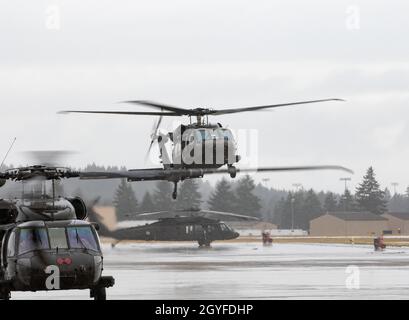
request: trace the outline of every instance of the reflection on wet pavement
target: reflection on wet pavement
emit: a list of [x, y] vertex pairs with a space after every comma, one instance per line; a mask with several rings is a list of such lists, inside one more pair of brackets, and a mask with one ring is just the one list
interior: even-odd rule
[[[120, 243], [115, 248], [105, 245], [104, 250], [105, 275], [113, 275], [116, 279], [116, 286], [107, 290], [108, 299], [269, 299], [333, 299], [406, 299], [409, 295], [409, 248], [389, 248], [384, 252], [374, 252], [371, 246], [316, 244], [275, 244], [267, 248], [257, 243], [233, 243], [216, 243], [210, 248], [198, 248], [194, 243]], [[89, 299], [88, 291], [56, 291], [58, 292], [13, 293], [11, 298], [28, 299]], [[360, 289], [348, 289], [345, 284], [348, 276], [345, 269], [351, 265], [359, 267], [359, 277]]]

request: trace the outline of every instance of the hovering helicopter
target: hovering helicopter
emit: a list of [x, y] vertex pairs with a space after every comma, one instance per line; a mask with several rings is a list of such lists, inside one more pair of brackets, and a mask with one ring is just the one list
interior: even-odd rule
[[[223, 127], [220, 123], [214, 124], [209, 123], [208, 116], [213, 116], [263, 110], [280, 107], [331, 101], [344, 101], [341, 99], [323, 99], [270, 105], [217, 110], [208, 108], [186, 109], [158, 103], [138, 100], [124, 102], [146, 106], [160, 110], [155, 112], [139, 111], [100, 111], [68, 110], [59, 112], [61, 113], [117, 114], [122, 115], [147, 115], [160, 116], [154, 127], [148, 151], [149, 153], [155, 140], [159, 143], [160, 158], [164, 168], [137, 169], [124, 172], [108, 173], [104, 178], [125, 178], [129, 181], [158, 180], [167, 180], [174, 183], [173, 199], [177, 198], [177, 182], [192, 178], [201, 178], [206, 174], [227, 173], [233, 178], [240, 172], [260, 172], [283, 171], [318, 170], [328, 169], [343, 170], [352, 173], [351, 170], [338, 166], [310, 166], [288, 167], [271, 167], [247, 169], [239, 169], [234, 166], [242, 158], [237, 153], [237, 144], [230, 129]], [[173, 132], [163, 133], [158, 129], [164, 116], [178, 117], [183, 116], [188, 116], [191, 124], [181, 125]], [[168, 155], [165, 145], [168, 141], [172, 141], [172, 158]], [[227, 165], [226, 169], [220, 169], [223, 165]], [[196, 122], [192, 122], [192, 117], [196, 118]], [[90, 175], [90, 179], [99, 177]]]
[[[87, 208], [81, 198], [64, 198], [55, 194], [55, 182], [64, 178], [70, 178], [79, 177], [79, 173], [66, 168], [41, 165], [35, 165], [8, 170], [0, 173], [0, 180], [3, 184], [8, 180], [21, 182], [22, 188], [21, 199], [0, 199], [0, 299], [10, 299], [12, 291], [31, 291], [59, 289], [63, 290], [74, 289], [90, 289], [90, 296], [97, 300], [106, 300], [106, 288], [114, 286], [114, 278], [110, 276], [102, 276], [103, 264], [103, 257], [95, 224], [84, 221], [87, 217]], [[57, 279], [51, 287], [47, 282], [52, 273]], [[51, 195], [47, 192], [47, 181], [50, 181], [52, 186]]]
[[[229, 221], [235, 220], [244, 221], [257, 221], [260, 219], [253, 217], [244, 215], [215, 211], [195, 209], [186, 210], [164, 211], [148, 213], [144, 213], [135, 215], [136, 221], [144, 224], [136, 226], [121, 228], [111, 231], [105, 227], [98, 214], [94, 209], [89, 211], [89, 217], [90, 221], [97, 222], [100, 227], [99, 234], [116, 240], [113, 247], [122, 240], [168, 241], [197, 241], [200, 247], [205, 246], [210, 246], [211, 242], [218, 240], [229, 240], [239, 237], [239, 233], [234, 230], [224, 222], [220, 220]], [[145, 223], [149, 221], [152, 223]]]

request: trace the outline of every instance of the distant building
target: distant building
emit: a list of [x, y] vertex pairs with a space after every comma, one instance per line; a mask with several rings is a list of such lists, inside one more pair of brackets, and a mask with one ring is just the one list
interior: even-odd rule
[[388, 219], [384, 217], [367, 212], [329, 212], [310, 221], [310, 236], [365, 236], [382, 235], [385, 231], [389, 230]]
[[388, 223], [389, 229], [392, 233], [393, 234], [398, 235], [400, 234], [405, 235], [409, 235], [409, 212], [389, 212], [382, 215], [384, 218], [388, 219]]

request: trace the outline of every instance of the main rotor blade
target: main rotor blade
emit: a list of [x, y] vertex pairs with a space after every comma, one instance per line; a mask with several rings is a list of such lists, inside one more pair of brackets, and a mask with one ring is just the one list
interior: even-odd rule
[[181, 115], [176, 113], [170, 112], [142, 112], [122, 111], [95, 111], [75, 110], [63, 110], [65, 111], [60, 111], [57, 113], [62, 114], [75, 113], [96, 114], [109, 114], [130, 115], [139, 115], [168, 116], [179, 116]]
[[228, 212], [224, 212], [208, 210], [199, 210], [199, 215], [203, 217], [223, 217], [221, 218], [227, 221], [226, 217], [227, 218], [233, 220], [250, 220], [257, 221], [261, 220], [259, 218], [250, 216], [232, 213]]
[[[321, 165], [319, 166], [308, 166], [286, 167], [266, 167], [242, 169], [237, 169], [237, 172], [270, 172], [291, 171], [303, 171], [324, 170], [338, 170], [347, 172], [351, 174], [355, 173], [350, 169], [342, 166], [332, 165]], [[228, 169], [224, 169], [224, 171], [229, 172]]]
[[75, 154], [75, 151], [67, 150], [32, 150], [28, 151], [19, 152], [27, 159], [29, 159], [29, 162], [36, 164], [34, 165], [52, 166], [56, 167], [59, 166], [63, 166], [63, 161], [67, 159], [71, 155]]
[[316, 103], [330, 101], [346, 101], [342, 99], [332, 98], [330, 99], [324, 99], [318, 100], [304, 101], [298, 102], [288, 103], [269, 105], [250, 107], [235, 108], [219, 110], [211, 110], [209, 114], [214, 115], [219, 115], [235, 113], [253, 111], [261, 110], [264, 109], [281, 107], [288, 106], [304, 104]]
[[195, 114], [192, 110], [188, 109], [181, 108], [159, 103], [153, 102], [154, 101], [138, 100], [134, 100], [132, 101], [122, 101], [125, 103], [129, 103], [142, 105], [152, 107], [158, 109], [167, 110], [178, 114], [179, 115], [191, 115]]
[[226, 220], [227, 217], [230, 220], [248, 220], [259, 221], [260, 219], [255, 217], [227, 212], [223, 212], [207, 210], [175, 210], [171, 210], [166, 211], [150, 212], [138, 214], [135, 216], [140, 219], [147, 218], [155, 219], [162, 218], [189, 217], [197, 217], [216, 218], [222, 218]]

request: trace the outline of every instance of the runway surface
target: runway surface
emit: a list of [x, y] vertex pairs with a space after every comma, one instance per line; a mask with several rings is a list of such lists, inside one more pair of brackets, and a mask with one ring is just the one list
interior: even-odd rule
[[[116, 280], [116, 286], [107, 290], [107, 299], [409, 299], [409, 248], [389, 248], [383, 252], [374, 252], [371, 246], [323, 244], [275, 244], [266, 248], [258, 243], [238, 243], [214, 243], [211, 248], [199, 249], [195, 243], [148, 243], [120, 244], [114, 249], [104, 245], [105, 275], [113, 275]], [[62, 291], [29, 293], [13, 292], [12, 299], [89, 299], [89, 291], [74, 290], [76, 291]]]

